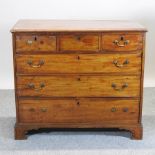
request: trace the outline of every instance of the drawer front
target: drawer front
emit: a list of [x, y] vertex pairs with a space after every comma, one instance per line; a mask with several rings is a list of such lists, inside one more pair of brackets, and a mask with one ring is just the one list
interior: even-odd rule
[[52, 35], [32, 35], [26, 34], [28, 35], [17, 35], [16, 38], [16, 52], [26, 52], [31, 51], [35, 52], [42, 51], [56, 51], [56, 36]]
[[126, 124], [133, 123], [138, 123], [139, 105], [139, 101], [137, 100], [114, 99], [98, 99], [94, 98], [90, 99], [86, 99], [82, 98], [84, 99], [73, 100], [75, 99], [56, 99], [46, 100], [40, 99], [42, 100], [19, 100], [19, 118], [20, 122], [25, 123], [76, 123], [92, 123], [92, 125], [94, 125], [98, 123], [101, 124], [105, 122], [116, 124], [119, 123], [128, 123]]
[[60, 50], [63, 51], [98, 51], [99, 49], [99, 41], [100, 43], [99, 39], [100, 41], [99, 35], [91, 34], [78, 34], [80, 35], [76, 34], [78, 35], [64, 35], [60, 36], [59, 42]]
[[53, 96], [60, 97], [77, 97], [77, 96], [81, 97], [85, 97], [89, 96], [93, 97], [139, 97], [140, 89], [140, 77], [138, 76], [99, 76], [91, 75], [93, 76], [87, 75], [55, 75], [51, 76], [18, 76], [17, 79], [17, 94], [20, 96], [34, 96], [51, 97], [55, 97]]
[[129, 51], [142, 50], [143, 46], [143, 35], [141, 34], [116, 34], [118, 33], [114, 34], [108, 34], [104, 33], [106, 34], [102, 34], [102, 50], [109, 51], [114, 51], [112, 52], [119, 51]]
[[74, 54], [70, 54], [68, 55], [64, 54], [56, 55], [58, 54], [46, 55], [17, 55], [16, 58], [16, 63], [17, 73], [22, 74], [38, 74], [59, 73], [124, 73], [135, 74], [139, 75], [141, 71], [141, 56], [140, 52], [135, 54], [80, 54], [78, 55]]

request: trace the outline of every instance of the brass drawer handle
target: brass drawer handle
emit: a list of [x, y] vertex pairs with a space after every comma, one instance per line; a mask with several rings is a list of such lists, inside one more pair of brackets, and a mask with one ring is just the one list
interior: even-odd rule
[[113, 43], [119, 47], [123, 47], [129, 44], [130, 41], [128, 40], [124, 40], [124, 36], [123, 38], [121, 35], [120, 40], [114, 40]]
[[114, 106], [112, 109], [111, 107], [111, 112], [116, 112], [117, 110]]
[[123, 107], [123, 112], [128, 112], [128, 108], [126, 106], [124, 109]]
[[28, 83], [28, 86], [27, 84], [28, 88], [32, 89], [36, 91], [42, 90], [45, 86], [45, 83], [42, 82], [42, 84], [41, 82], [39, 88], [36, 88], [34, 83]]
[[32, 60], [28, 60], [27, 63], [30, 67], [35, 68], [40, 68], [43, 64], [44, 66], [45, 61], [44, 63], [44, 60], [39, 60], [38, 64], [33, 64], [33, 61]]
[[37, 41], [37, 36], [33, 36], [34, 39], [32, 40], [28, 40], [26, 41], [28, 45], [32, 45], [34, 41]]
[[112, 83], [111, 87], [115, 90], [117, 91], [121, 91], [128, 87], [128, 84], [126, 83], [123, 84], [120, 88], [118, 87], [117, 86], [115, 83]]
[[43, 112], [47, 112], [47, 108], [41, 108], [40, 111]]
[[33, 41], [31, 40], [27, 40], [27, 44], [30, 45], [34, 44], [33, 43]]
[[122, 63], [124, 64], [121, 64], [117, 61], [119, 60], [114, 60], [113, 63], [115, 66], [121, 68], [130, 63], [129, 62], [127, 59]]
[[34, 108], [30, 108], [29, 111], [31, 112], [35, 112], [35, 109]]

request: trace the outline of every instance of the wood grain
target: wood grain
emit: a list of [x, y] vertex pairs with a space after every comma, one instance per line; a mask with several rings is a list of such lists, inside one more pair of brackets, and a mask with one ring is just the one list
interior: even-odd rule
[[116, 20], [118, 21], [104, 20], [19, 20], [11, 30], [11, 32], [71, 32], [75, 31], [78, 32], [82, 32], [105, 31], [105, 32], [110, 31], [129, 31], [127, 32], [133, 31], [146, 32], [147, 30], [146, 28], [138, 23], [129, 21], [122, 21]]
[[[139, 75], [141, 72], [141, 53], [136, 53], [134, 54], [83, 54], [72, 54], [66, 55], [68, 54], [63, 54], [57, 55], [59, 54], [47, 55], [16, 55], [16, 58], [17, 74], [39, 74], [60, 73], [123, 73], [129, 74], [127, 73]], [[45, 63], [41, 65], [38, 64], [42, 61]], [[32, 65], [28, 64], [29, 61], [31, 61]], [[129, 64], [124, 64], [127, 60]], [[117, 64], [113, 63], [117, 61]]]
[[[53, 97], [55, 96], [60, 97], [72, 97], [70, 96], [77, 97], [139, 97], [140, 91], [140, 77], [138, 76], [99, 76], [91, 75], [93, 76], [81, 75], [74, 75], [70, 76], [66, 75], [58, 75], [56, 76], [18, 76], [17, 79], [17, 94], [20, 96], [32, 96]], [[27, 84], [34, 84], [35, 89], [40, 89], [41, 82], [45, 84], [45, 87], [40, 90], [34, 90], [33, 88], [29, 88]], [[119, 91], [115, 90], [112, 86], [113, 83], [116, 84], [116, 88], [121, 89], [121, 91]], [[124, 84], [128, 84], [128, 87], [123, 89], [122, 88]]]
[[56, 36], [50, 35], [51, 34], [47, 35], [43, 34], [45, 35], [32, 34], [34, 35], [30, 34], [26, 34], [24, 35], [16, 35], [16, 52], [26, 52], [24, 51], [30, 52], [47, 51], [56, 51]]
[[[104, 34], [103, 32], [102, 37], [102, 50], [109, 51], [117, 52], [118, 51], [131, 51], [142, 50], [143, 46], [143, 35], [141, 34], [136, 34], [120, 33], [115, 33], [109, 34], [111, 33], [106, 34], [106, 33]], [[115, 40], [119, 41], [119, 44], [117, 45], [113, 42], [115, 41], [117, 41]], [[129, 41], [129, 43], [124, 45], [125, 41]], [[124, 46], [121, 46], [122, 45]]]
[[61, 35], [59, 38], [59, 45], [60, 51], [79, 51], [77, 50], [84, 51], [99, 51], [100, 38], [99, 35], [95, 34], [97, 35], [85, 34], [86, 35], [82, 34], [78, 34], [74, 35], [70, 34], [71, 35]]
[[[107, 122], [114, 124], [121, 123], [129, 124], [130, 123], [132, 124], [137, 123], [138, 119], [139, 105], [139, 101], [137, 100], [128, 100], [122, 99], [124, 100], [114, 99], [76, 99], [78, 100], [72, 99], [62, 99], [40, 100], [32, 100], [28, 99], [24, 100], [22, 98], [19, 102], [19, 106], [20, 122], [27, 123], [96, 123], [98, 122], [102, 124], [102, 123]], [[115, 108], [116, 112], [111, 110]]]
[[15, 134], [15, 139], [26, 139], [26, 134], [28, 130], [36, 130], [42, 128], [115, 128], [130, 131], [133, 139], [142, 139], [143, 129], [141, 121], [142, 113], [143, 84], [144, 68], [145, 33], [147, 30], [139, 24], [133, 22], [123, 21], [104, 21], [52, 20], [21, 20], [12, 28], [13, 38], [14, 75], [15, 81], [16, 115]]

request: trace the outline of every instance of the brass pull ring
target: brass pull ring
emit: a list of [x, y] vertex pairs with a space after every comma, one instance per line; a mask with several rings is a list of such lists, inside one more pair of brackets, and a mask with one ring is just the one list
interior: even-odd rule
[[36, 88], [34, 84], [35, 83], [30, 83], [27, 85], [29, 89], [32, 89], [36, 91], [42, 90], [45, 86], [46, 85], [42, 82], [41, 84], [40, 82], [39, 88]]
[[44, 60], [39, 60], [38, 64], [33, 64], [33, 61], [32, 60], [28, 60], [27, 63], [30, 67], [35, 68], [40, 68], [43, 64], [44, 66], [45, 61], [44, 63]]
[[123, 38], [121, 35], [120, 40], [114, 40], [113, 43], [119, 47], [123, 47], [129, 44], [130, 41], [128, 40], [124, 40], [124, 36]]
[[111, 112], [116, 112], [118, 110], [114, 107], [112, 107], [111, 110]]
[[121, 64], [117, 61], [119, 60], [114, 60], [113, 63], [115, 66], [121, 68], [130, 63], [128, 62], [130, 61], [126, 60], [122, 63], [124, 64]]
[[27, 40], [27, 44], [30, 45], [32, 45], [33, 41], [31, 40]]
[[31, 112], [35, 112], [35, 109], [34, 108], [30, 108], [29, 111]]
[[28, 40], [25, 42], [29, 45], [32, 45], [34, 41], [37, 41], [37, 36], [33, 36], [33, 39], [32, 40]]
[[121, 91], [128, 87], [128, 85], [129, 84], [125, 83], [120, 87], [116, 87], [118, 86], [114, 83], [113, 82], [111, 86], [114, 90], [119, 91]]
[[124, 109], [123, 107], [123, 112], [128, 112], [129, 110], [126, 106]]
[[47, 108], [41, 108], [40, 111], [43, 112], [47, 112]]

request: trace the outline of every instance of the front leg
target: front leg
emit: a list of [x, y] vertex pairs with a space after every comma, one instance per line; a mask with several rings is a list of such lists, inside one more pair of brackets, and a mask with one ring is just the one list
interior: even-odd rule
[[15, 133], [15, 140], [22, 140], [27, 139], [26, 133], [27, 131], [28, 130], [24, 127], [15, 125], [15, 129], [14, 127]]
[[130, 131], [132, 135], [132, 139], [139, 140], [141, 140], [143, 137], [143, 127], [141, 126], [136, 126], [138, 127], [133, 127]]

